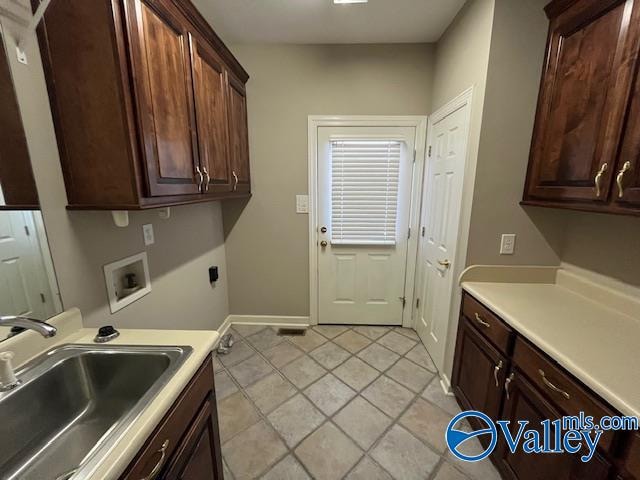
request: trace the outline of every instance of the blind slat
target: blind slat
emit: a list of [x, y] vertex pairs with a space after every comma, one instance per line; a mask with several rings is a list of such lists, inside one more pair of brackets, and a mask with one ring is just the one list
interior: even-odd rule
[[396, 229], [400, 167], [401, 145], [400, 141], [358, 140], [332, 141], [331, 149], [331, 244], [356, 245], [394, 245], [396, 241]]

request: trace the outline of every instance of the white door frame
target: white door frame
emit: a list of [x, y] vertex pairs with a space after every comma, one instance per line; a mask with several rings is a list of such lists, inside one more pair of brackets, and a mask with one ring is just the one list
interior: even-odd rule
[[317, 179], [318, 168], [318, 128], [335, 126], [356, 127], [416, 127], [415, 155], [410, 212], [410, 227], [411, 234], [408, 245], [406, 275], [405, 296], [407, 304], [403, 312], [403, 327], [413, 327], [413, 309], [410, 303], [414, 296], [417, 251], [418, 245], [418, 230], [420, 222], [420, 212], [428, 120], [428, 116], [329, 116], [309, 115], [308, 120], [308, 181], [309, 203], [309, 269], [310, 277], [310, 325], [317, 325], [319, 316], [318, 289], [318, 253], [317, 249], [318, 239], [317, 213], [318, 197]]
[[[473, 86], [463, 92], [429, 116], [427, 146], [431, 147], [433, 143], [433, 133], [434, 125], [461, 108], [468, 105], [465, 126], [467, 130], [467, 139], [465, 163], [462, 169], [463, 179], [462, 183], [463, 187], [461, 194], [461, 211], [457, 233], [458, 239], [454, 259], [454, 266], [451, 278], [455, 283], [465, 268], [468, 245], [469, 222], [472, 205], [469, 195], [473, 193], [473, 184], [468, 185], [468, 178], [475, 178], [475, 172], [470, 171], [471, 166], [475, 170], [471, 156], [473, 150], [470, 145], [473, 102]], [[448, 330], [452, 327], [452, 318], [458, 318], [461, 299], [461, 294], [454, 284], [450, 300]], [[412, 322], [416, 320], [420, 310], [416, 305], [418, 292], [414, 289], [414, 294], [411, 312]], [[441, 371], [446, 355], [446, 350], [442, 359], [434, 359], [436, 366], [448, 384], [449, 380], [445, 373]], [[420, 211], [420, 221], [423, 221], [423, 211], [425, 207], [426, 191], [422, 191], [422, 205]], [[417, 287], [420, 273], [416, 267], [414, 283]], [[417, 257], [423, 253], [418, 249], [416, 260], [416, 265], [420, 263], [421, 258]], [[448, 346], [449, 331], [446, 331], [445, 338]], [[427, 189], [426, 178], [423, 182], [423, 189]], [[426, 177], [426, 167], [422, 174]]]

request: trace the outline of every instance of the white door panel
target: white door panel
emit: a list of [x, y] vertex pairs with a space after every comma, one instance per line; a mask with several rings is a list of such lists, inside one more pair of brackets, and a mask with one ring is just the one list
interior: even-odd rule
[[439, 364], [444, 355], [449, 322], [451, 301], [455, 279], [453, 274], [462, 204], [463, 177], [466, 159], [469, 106], [467, 102], [464, 106], [454, 111], [431, 126], [430, 136], [431, 142], [431, 155], [427, 160], [425, 172], [423, 212], [422, 224], [424, 229], [418, 256], [418, 292], [420, 303], [417, 313], [416, 330], [438, 367], [443, 368]]
[[[318, 127], [318, 175], [317, 179], [318, 207], [318, 322], [322, 324], [357, 324], [402, 325], [402, 318], [408, 243], [407, 236], [409, 227], [413, 170], [413, 154], [415, 147], [416, 129], [412, 127]], [[337, 139], [395, 140], [401, 143], [400, 166], [399, 173], [393, 173], [398, 177], [396, 231], [394, 244], [380, 245], [367, 244], [368, 239], [363, 237], [361, 244], [344, 244], [332, 241], [332, 190], [336, 196], [333, 182], [337, 181], [331, 173], [331, 142]], [[363, 225], [377, 224], [368, 220], [370, 212], [378, 212], [380, 203], [364, 194], [361, 199], [360, 215], [363, 219]], [[363, 174], [369, 177], [381, 174], [376, 169], [362, 169]], [[350, 219], [351, 211], [346, 211], [345, 218]], [[359, 226], [355, 225], [350, 231], [358, 231]], [[322, 246], [321, 242], [326, 242], [326, 246]]]
[[43, 299], [47, 300], [51, 297], [43, 264], [32, 213], [27, 211], [5, 211], [0, 213], [0, 314], [7, 315], [24, 315], [46, 320], [50, 314]]

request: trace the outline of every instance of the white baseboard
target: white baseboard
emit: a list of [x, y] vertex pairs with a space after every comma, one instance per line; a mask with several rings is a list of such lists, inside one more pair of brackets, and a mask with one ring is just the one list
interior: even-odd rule
[[217, 348], [218, 344], [221, 339], [227, 332], [231, 326], [232, 325], [231, 316], [228, 316], [225, 320], [217, 330], [219, 334], [219, 336], [214, 345], [214, 349]]
[[440, 379], [440, 383], [442, 388], [447, 395], [453, 395], [453, 390], [452, 392], [451, 384], [449, 378], [445, 375], [441, 375]]
[[225, 323], [230, 322], [230, 325], [267, 325], [275, 327], [309, 327], [310, 321], [310, 317], [306, 316], [279, 316], [257, 315], [229, 315], [225, 321]]

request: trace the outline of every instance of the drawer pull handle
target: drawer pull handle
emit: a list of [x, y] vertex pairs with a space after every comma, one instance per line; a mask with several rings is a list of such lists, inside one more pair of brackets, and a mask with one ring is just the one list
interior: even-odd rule
[[487, 322], [476, 312], [475, 314], [475, 318], [478, 323], [485, 327], [489, 328], [492, 326]]
[[166, 459], [166, 454], [169, 444], [169, 439], [166, 439], [163, 443], [161, 447], [156, 453], [160, 453], [161, 457], [148, 476], [145, 477], [141, 480], [154, 480], [159, 473], [163, 466]]
[[210, 176], [206, 167], [203, 167], [202, 170], [204, 174], [205, 177], [204, 182], [204, 191], [207, 192], [208, 192], [210, 184]]
[[604, 163], [596, 174], [594, 184], [595, 182], [596, 197], [598, 198], [601, 196], [602, 192], [602, 179], [605, 173], [608, 169], [608, 164]]
[[499, 382], [498, 375], [503, 366], [503, 361], [501, 360], [494, 368], [494, 376], [496, 387], [499, 387]]
[[509, 400], [510, 398], [510, 389], [509, 391], [510, 384], [513, 380], [515, 376], [515, 374], [513, 371], [505, 381], [505, 387], [504, 385], [506, 395], [506, 399]]
[[619, 172], [616, 178], [616, 180], [618, 188], [618, 197], [623, 199], [624, 195], [624, 186], [623, 182], [625, 174], [632, 168], [631, 162], [627, 161]]
[[556, 386], [547, 379], [544, 371], [540, 369], [539, 368], [538, 372], [540, 375], [543, 382], [547, 387], [553, 391], [562, 395], [565, 399], [570, 400], [570, 394]]
[[197, 182], [198, 190], [201, 192], [204, 179], [203, 173], [202, 172], [199, 166], [197, 166], [195, 167], [197, 178]]

